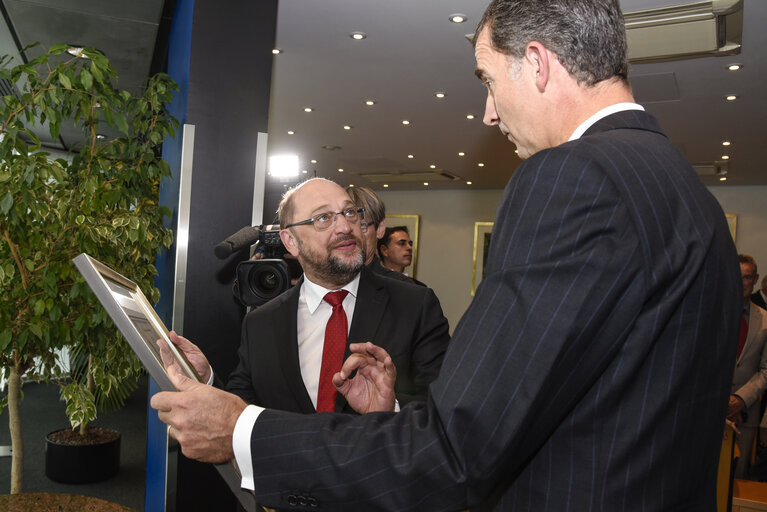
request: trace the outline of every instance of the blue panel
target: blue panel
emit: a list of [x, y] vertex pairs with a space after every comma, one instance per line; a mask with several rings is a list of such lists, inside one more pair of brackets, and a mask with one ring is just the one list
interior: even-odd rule
[[[169, 108], [182, 127], [186, 118], [194, 0], [177, 0], [169, 37], [168, 64], [168, 73], [179, 87]], [[167, 434], [166, 425], [160, 421], [155, 410], [148, 406], [147, 423], [147, 438], [145, 512], [164, 512], [166, 499]], [[171, 219], [166, 219], [165, 224], [176, 232], [179, 194], [179, 183], [178, 176], [180, 171], [182, 136], [180, 127], [175, 137], [165, 139], [163, 146], [163, 157], [169, 164], [173, 177], [164, 181], [160, 191], [160, 204], [170, 208], [173, 214]], [[156, 263], [158, 274], [155, 284], [162, 294], [156, 309], [160, 317], [167, 326], [171, 326], [173, 305], [175, 246], [158, 256]], [[159, 390], [155, 382], [150, 379], [149, 398]]]

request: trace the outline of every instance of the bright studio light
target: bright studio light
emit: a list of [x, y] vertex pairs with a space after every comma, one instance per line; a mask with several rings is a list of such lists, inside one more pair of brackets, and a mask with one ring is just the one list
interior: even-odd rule
[[269, 158], [269, 171], [273, 177], [296, 177], [299, 173], [299, 159], [297, 155], [276, 155]]

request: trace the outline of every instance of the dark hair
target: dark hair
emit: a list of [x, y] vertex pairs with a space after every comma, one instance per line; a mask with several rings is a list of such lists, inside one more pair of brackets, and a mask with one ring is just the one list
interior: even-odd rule
[[370, 222], [374, 227], [378, 227], [385, 217], [385, 205], [378, 195], [370, 188], [363, 186], [357, 187], [347, 187], [346, 191], [356, 206], [365, 208], [365, 221]]
[[377, 245], [378, 249], [379, 257], [383, 259], [380, 249], [381, 246], [388, 246], [391, 240], [391, 236], [396, 232], [403, 231], [409, 235], [409, 231], [407, 226], [402, 225], [404, 226], [387, 227], [382, 238], [378, 240]]
[[487, 26], [493, 47], [500, 52], [518, 59], [523, 57], [528, 43], [538, 41], [555, 54], [564, 67], [578, 82], [592, 86], [599, 82], [616, 77], [628, 83], [627, 41], [623, 17], [617, 0], [493, 0], [488, 7], [478, 25], [473, 41], [475, 45], [481, 31]]

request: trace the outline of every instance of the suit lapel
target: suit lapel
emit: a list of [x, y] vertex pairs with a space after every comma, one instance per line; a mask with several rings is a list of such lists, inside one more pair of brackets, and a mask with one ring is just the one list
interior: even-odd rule
[[301, 413], [312, 413], [316, 412], [304, 384], [300, 369], [297, 338], [297, 311], [302, 279], [287, 293], [283, 296], [285, 302], [283, 306], [275, 309], [272, 323], [275, 335], [273, 341], [276, 345], [275, 350], [278, 354], [280, 368], [297, 405]]

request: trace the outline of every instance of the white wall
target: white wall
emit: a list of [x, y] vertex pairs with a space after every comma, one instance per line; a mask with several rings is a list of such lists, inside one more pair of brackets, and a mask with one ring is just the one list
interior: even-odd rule
[[720, 186], [708, 188], [719, 202], [725, 212], [737, 215], [736, 240], [736, 246], [739, 253], [749, 254], [755, 258], [761, 276], [767, 275], [767, 186]]
[[[433, 288], [440, 301], [452, 331], [471, 301], [471, 292], [474, 223], [480, 221], [493, 221], [503, 190], [483, 190], [433, 191], [379, 191], [389, 214], [420, 214], [419, 248], [417, 278]], [[737, 187], [722, 186], [709, 188], [726, 213], [737, 214], [736, 246], [739, 252], [752, 255], [756, 260], [762, 276], [767, 275], [767, 186], [757, 186]]]
[[470, 303], [472, 274], [474, 222], [492, 222], [503, 190], [471, 190], [433, 191], [382, 191], [378, 193], [386, 205], [387, 214], [420, 214], [417, 279], [431, 287], [439, 299], [452, 331]]

